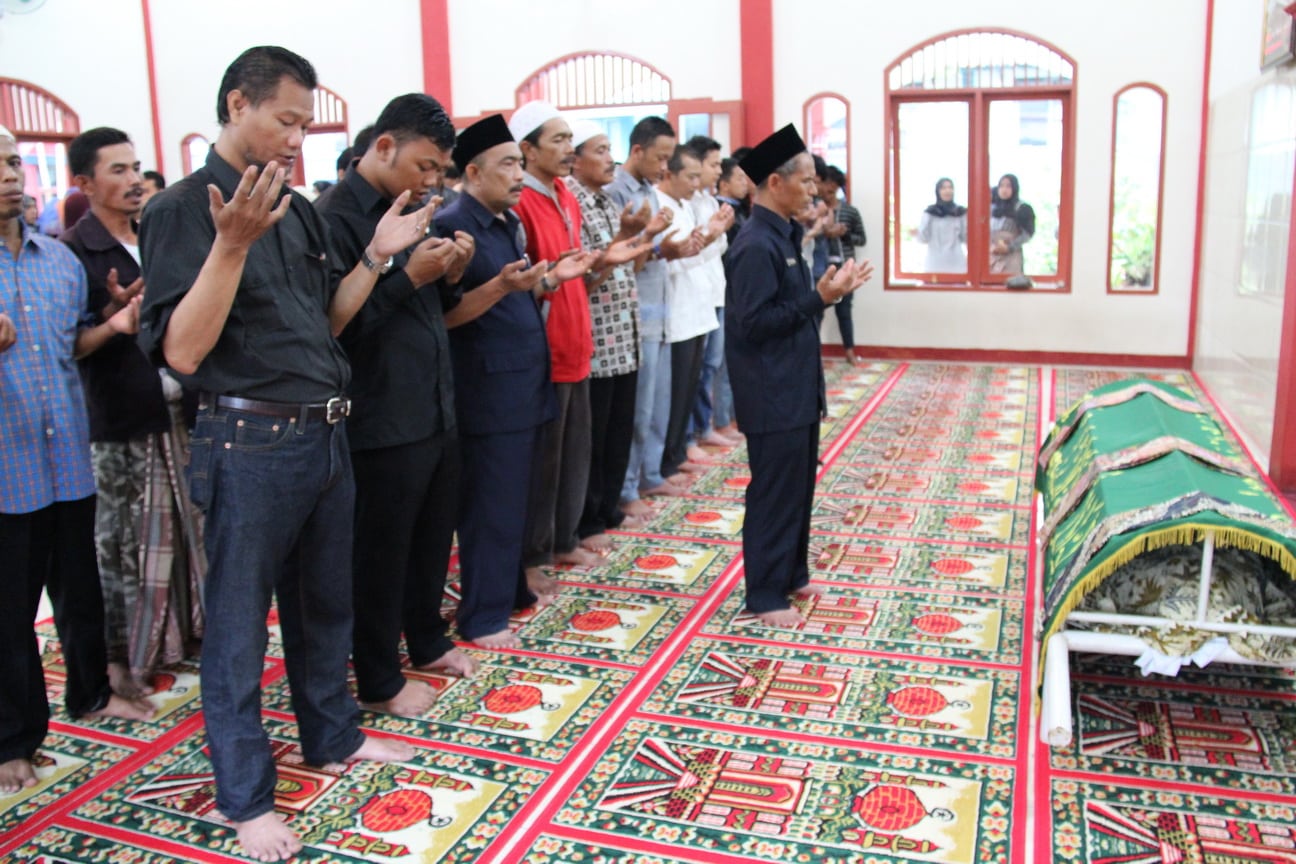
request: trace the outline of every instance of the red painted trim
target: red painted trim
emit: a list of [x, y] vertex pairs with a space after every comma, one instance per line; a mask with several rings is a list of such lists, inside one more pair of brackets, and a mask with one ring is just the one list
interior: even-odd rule
[[[79, 117], [66, 102], [47, 90], [25, 80], [4, 77], [0, 77], [0, 123], [13, 133], [19, 142], [30, 141], [70, 142], [80, 131]], [[29, 126], [28, 121], [39, 121], [50, 117], [51, 113], [44, 110], [43, 102], [49, 102], [62, 124], [62, 129]]]
[[[1121, 88], [1113, 95], [1112, 122], [1111, 166], [1109, 194], [1109, 221], [1107, 267], [1107, 294], [1159, 295], [1164, 198], [1166, 149], [1166, 125], [1168, 102], [1168, 95], [1164, 89], [1149, 82], [1135, 82]], [[1136, 88], [1146, 88], [1159, 95], [1161, 102], [1161, 133], [1157, 196], [1157, 209], [1152, 283], [1149, 290], [1115, 288], [1112, 284], [1111, 277], [1114, 252], [1114, 219], [1116, 164], [1116, 153], [1118, 106], [1121, 95]]]
[[[970, 27], [944, 32], [906, 50], [884, 68], [884, 79], [889, 87], [889, 77], [891, 70], [926, 47], [959, 35], [978, 33], [1003, 34], [1018, 37], [1043, 46], [1065, 59], [1072, 67], [1072, 86], [1074, 86], [1074, 78], [1077, 63], [1073, 57], [1053, 44], [1025, 31], [996, 27]], [[1053, 88], [1057, 85], [1044, 85]]]
[[165, 160], [163, 148], [156, 70], [149, 0], [141, 0], [141, 8], [143, 21], [149, 93], [152, 123], [153, 141], [155, 152], [155, 170], [165, 175]]
[[1211, 62], [1215, 0], [1207, 0], [1202, 87], [1200, 113], [1200, 129], [1195, 232], [1186, 355], [1190, 358], [1195, 358], [1197, 322], [1202, 280], [1205, 201], [1207, 182], [1207, 171], [1210, 101]]
[[772, 10], [773, 0], [740, 0], [740, 31], [742, 98], [746, 105], [745, 132], [744, 140], [753, 145], [774, 132], [774, 95], [773, 88], [774, 48]]
[[[1285, 493], [1296, 491], [1296, 371], [1292, 368], [1296, 360], [1296, 255], [1289, 250], [1296, 250], [1296, 219], [1291, 219], [1289, 226], [1288, 253], [1277, 375], [1277, 383], [1273, 416], [1273, 427], [1269, 457], [1269, 474], [1277, 488]], [[1296, 194], [1296, 180], [1293, 181], [1293, 193]]]
[[453, 116], [452, 91], [452, 70], [449, 28], [448, 0], [420, 0], [420, 16], [423, 62], [423, 91], [436, 98], [444, 108], [447, 114]]
[[[1191, 369], [1190, 358], [1176, 355], [1147, 355], [1071, 352], [936, 348], [856, 345], [856, 354], [867, 359], [938, 361], [994, 364], [1099, 366], [1124, 368]], [[842, 346], [834, 344], [822, 345], [822, 354], [827, 357], [842, 357], [844, 353]]]
[[804, 101], [802, 110], [803, 122], [802, 133], [804, 138], [810, 138], [810, 115], [811, 107], [817, 100], [831, 98], [840, 101], [845, 107], [846, 141], [846, 165], [841, 167], [846, 175], [848, 188], [843, 190], [846, 202], [850, 200], [849, 187], [852, 175], [850, 167], [851, 139], [851, 103], [845, 96], [839, 93], [830, 91], [825, 91], [814, 94]]

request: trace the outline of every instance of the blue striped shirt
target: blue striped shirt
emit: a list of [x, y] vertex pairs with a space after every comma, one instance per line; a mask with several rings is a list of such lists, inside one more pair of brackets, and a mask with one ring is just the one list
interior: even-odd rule
[[0, 312], [9, 316], [16, 327], [17, 342], [0, 354], [0, 514], [32, 513], [59, 501], [80, 500], [96, 492], [90, 458], [88, 421], [81, 383], [73, 355], [78, 327], [91, 323], [86, 312], [87, 279], [81, 264], [67, 246], [23, 228], [23, 240], [16, 260], [5, 243], [0, 243]]

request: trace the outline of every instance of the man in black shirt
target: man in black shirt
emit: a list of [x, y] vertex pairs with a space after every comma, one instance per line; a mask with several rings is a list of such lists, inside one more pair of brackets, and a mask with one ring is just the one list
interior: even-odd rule
[[[402, 628], [412, 666], [469, 675], [476, 673], [476, 661], [451, 643], [440, 610], [457, 512], [459, 459], [449, 345], [437, 283], [444, 276], [457, 283], [473, 252], [473, 239], [462, 231], [453, 239], [433, 236], [394, 257], [390, 271], [381, 276], [369, 299], [338, 338], [352, 362], [353, 418], [348, 425], [356, 487], [354, 570], [355, 626], [352, 652], [360, 703], [375, 710], [417, 717], [431, 707], [436, 693], [427, 684], [402, 677], [399, 651]], [[327, 197], [316, 203], [332, 231], [334, 250], [344, 264], [358, 262], [379, 220], [403, 190], [419, 201], [438, 184], [455, 142], [455, 128], [439, 103], [425, 94], [406, 94], [391, 101], [378, 118], [370, 146]]]
[[308, 61], [280, 47], [248, 48], [224, 73], [216, 106], [221, 132], [203, 168], [154, 197], [144, 215], [140, 238], [147, 295], [140, 314], [140, 345], [204, 394], [192, 443], [190, 495], [207, 513], [208, 578], [201, 683], [218, 809], [235, 824], [243, 851], [258, 861], [286, 860], [302, 846], [273, 810], [276, 776], [272, 750], [260, 717], [260, 687], [271, 593], [276, 592], [289, 682], [299, 730], [301, 758], [313, 765], [354, 759], [405, 760], [414, 754], [410, 746], [362, 734], [344, 676], [352, 627], [351, 571], [354, 488], [344, 420], [348, 412], [349, 363], [335, 338], [364, 304], [386, 259], [424, 237], [432, 208], [400, 216], [409, 194], [400, 194], [380, 221], [360, 263], [347, 274], [335, 268], [328, 228], [306, 199], [283, 186], [313, 117], [315, 73]]

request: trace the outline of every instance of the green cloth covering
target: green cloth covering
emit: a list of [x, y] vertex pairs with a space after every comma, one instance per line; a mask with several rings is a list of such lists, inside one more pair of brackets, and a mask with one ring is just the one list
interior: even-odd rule
[[1144, 552], [1173, 544], [1196, 545], [1211, 530], [1217, 546], [1246, 549], [1276, 560], [1288, 574], [1296, 577], [1296, 524], [1236, 444], [1199, 404], [1196, 411], [1180, 410], [1192, 398], [1174, 388], [1142, 380], [1126, 380], [1094, 390], [1060, 420], [1040, 451], [1052, 454], [1036, 477], [1044, 507], [1044, 642], [1061, 627], [1067, 615], [1080, 604], [1085, 595], [1115, 571]]

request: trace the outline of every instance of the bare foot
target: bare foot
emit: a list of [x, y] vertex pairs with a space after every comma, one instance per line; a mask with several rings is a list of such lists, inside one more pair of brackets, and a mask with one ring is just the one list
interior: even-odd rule
[[792, 596], [800, 598], [815, 597], [821, 596], [827, 591], [824, 587], [818, 584], [810, 583], [792, 592]]
[[609, 554], [613, 548], [613, 544], [611, 539], [605, 532], [600, 534], [592, 535], [583, 539], [580, 544], [582, 548], [597, 555], [601, 558]]
[[153, 688], [137, 680], [131, 673], [127, 664], [120, 662], [109, 662], [108, 671], [111, 690], [116, 694], [128, 700], [139, 699], [153, 693]]
[[390, 739], [366, 734], [363, 742], [357, 750], [347, 757], [346, 761], [351, 762], [357, 761], [388, 762], [405, 762], [415, 757], [416, 751], [414, 747], [406, 743]]
[[640, 499], [621, 503], [620, 509], [628, 516], [637, 517], [651, 517], [655, 512], [649, 503]]
[[595, 567], [602, 563], [602, 558], [596, 553], [580, 546], [569, 551], [555, 554], [555, 563], [579, 567]]
[[472, 639], [471, 642], [478, 647], [490, 649], [515, 648], [520, 646], [520, 639], [511, 631], [507, 629], [496, 633], [488, 634]]
[[398, 693], [390, 699], [378, 702], [361, 702], [361, 707], [370, 711], [408, 717], [419, 717], [432, 707], [436, 700], [437, 695], [435, 690], [427, 684], [421, 681], [406, 680], [404, 685]]
[[538, 597], [554, 597], [561, 591], [561, 584], [555, 579], [547, 575], [539, 567], [532, 567], [525, 570], [527, 585], [529, 590]]
[[716, 435], [726, 442], [727, 446], [734, 447], [741, 445], [745, 441], [745, 437], [735, 431], [724, 431], [716, 430]]
[[682, 487], [673, 484], [668, 480], [660, 485], [647, 490], [641, 490], [641, 495], [646, 496], [658, 496], [673, 497], [682, 495]]
[[745, 440], [746, 436], [740, 431], [736, 423], [732, 423], [717, 430], [722, 434], [740, 442]]
[[717, 430], [711, 429], [699, 441], [704, 444], [721, 447], [729, 447], [733, 446], [733, 440], [725, 436]]
[[237, 830], [238, 839], [243, 852], [246, 856], [258, 861], [269, 862], [289, 860], [303, 848], [299, 839], [276, 812], [272, 811], [247, 821], [233, 823]]
[[620, 530], [627, 531], [640, 529], [646, 526], [650, 520], [650, 516], [642, 516], [628, 513], [624, 511], [624, 517], [620, 524], [616, 527]]
[[805, 619], [794, 609], [788, 608], [759, 613], [756, 616], [761, 622], [769, 626], [792, 629], [804, 625]]
[[712, 466], [709, 462], [705, 463], [698, 461], [690, 460], [685, 462], [680, 466], [680, 470], [688, 474], [695, 474], [704, 473], [710, 470]]
[[687, 457], [690, 462], [701, 464], [706, 464], [712, 461], [710, 453], [698, 446], [694, 445], [687, 448]]
[[8, 795], [18, 793], [21, 789], [34, 787], [38, 782], [32, 762], [25, 758], [19, 758], [0, 764], [0, 795]]
[[142, 696], [134, 699], [128, 699], [113, 693], [104, 707], [98, 711], [90, 712], [84, 716], [93, 718], [102, 717], [113, 717], [132, 720], [147, 720], [153, 717], [156, 709], [147, 699]]
[[480, 672], [480, 664], [473, 656], [457, 648], [452, 648], [440, 657], [430, 663], [417, 667], [419, 670], [445, 673], [469, 679], [473, 678]]

